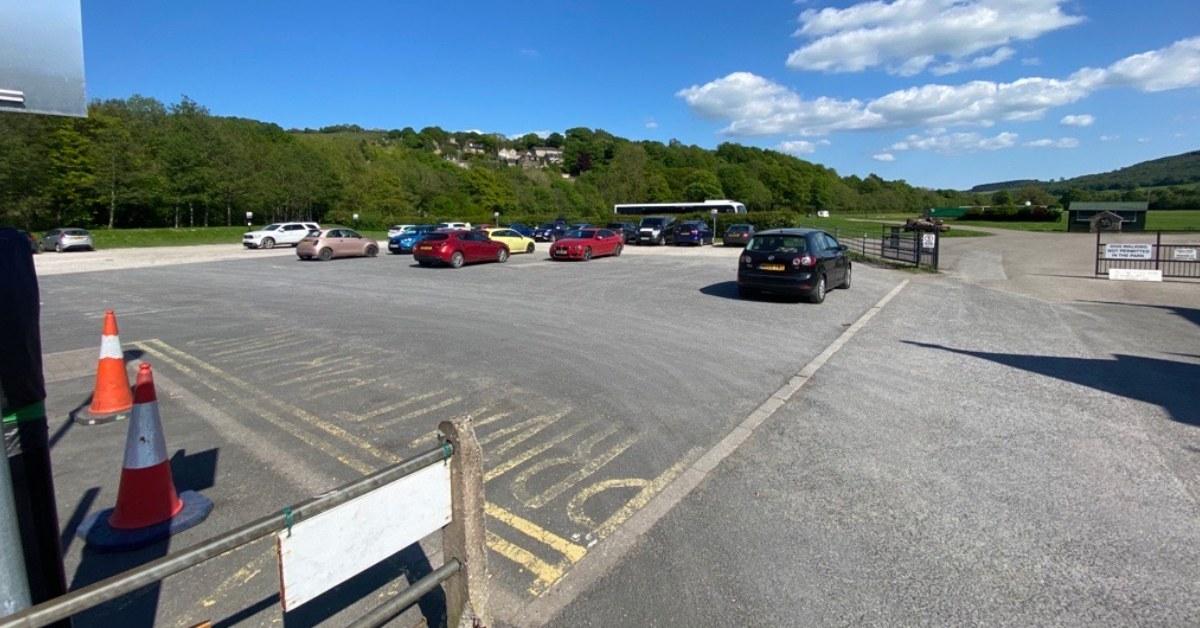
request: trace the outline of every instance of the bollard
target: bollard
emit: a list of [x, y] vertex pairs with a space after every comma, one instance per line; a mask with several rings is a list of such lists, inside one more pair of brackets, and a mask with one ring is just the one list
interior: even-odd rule
[[451, 459], [452, 522], [443, 529], [443, 562], [457, 560], [463, 567], [446, 582], [447, 626], [454, 628], [461, 626], [493, 626], [488, 601], [488, 574], [485, 523], [485, 500], [483, 474], [483, 455], [469, 418], [460, 418], [440, 423], [439, 431], [452, 446], [454, 454]]

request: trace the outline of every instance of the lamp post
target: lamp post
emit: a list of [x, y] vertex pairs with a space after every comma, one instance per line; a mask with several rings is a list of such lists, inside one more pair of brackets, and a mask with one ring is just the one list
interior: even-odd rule
[[715, 236], [717, 229], [717, 219], [718, 211], [715, 207], [709, 211], [712, 217], [713, 228], [712, 231], [713, 232], [712, 245], [715, 246]]
[[494, 211], [493, 214], [493, 226], [498, 228], [499, 226], [500, 228], [499, 220], [500, 212], [498, 211]]
[[360, 217], [358, 213], [354, 213], [353, 215], [352, 213], [352, 220], [355, 228], [357, 229], [359, 220]]
[[248, 230], [251, 228], [252, 224], [253, 212], [247, 211], [245, 213], [246, 225]]

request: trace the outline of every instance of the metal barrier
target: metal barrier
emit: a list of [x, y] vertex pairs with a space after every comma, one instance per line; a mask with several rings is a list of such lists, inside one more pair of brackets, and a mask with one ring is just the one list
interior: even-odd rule
[[941, 235], [933, 232], [905, 231], [899, 226], [883, 225], [881, 234], [877, 239], [864, 232], [860, 236], [848, 234], [845, 238], [838, 238], [841, 243], [847, 245], [849, 251], [863, 256], [897, 263], [910, 264], [917, 268], [925, 267], [936, 270], [939, 264]]
[[359, 620], [355, 625], [379, 626], [393, 618], [443, 582], [454, 579], [447, 591], [448, 626], [457, 626], [464, 615], [471, 615], [485, 625], [489, 624], [486, 589], [487, 570], [483, 523], [482, 454], [468, 420], [441, 423], [439, 427], [445, 439], [441, 445], [408, 460], [395, 464], [318, 496], [263, 517], [183, 550], [0, 619], [0, 628], [40, 627], [69, 617], [201, 564], [209, 560], [275, 534], [435, 464], [450, 460], [452, 520], [443, 529], [444, 564]]
[[1114, 234], [1127, 242], [1102, 242], [1102, 232], [1097, 230], [1095, 248], [1095, 276], [1107, 275], [1109, 270], [1118, 269], [1161, 271], [1161, 277], [1182, 278], [1200, 278], [1200, 243], [1162, 243], [1162, 232], [1155, 232], [1155, 240], [1153, 244], [1146, 242], [1131, 242], [1141, 234], [1133, 233]]

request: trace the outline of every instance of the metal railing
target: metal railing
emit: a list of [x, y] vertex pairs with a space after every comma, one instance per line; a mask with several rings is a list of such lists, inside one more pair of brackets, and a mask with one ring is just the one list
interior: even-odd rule
[[[1160, 270], [1163, 278], [1183, 278], [1200, 279], [1200, 243], [1162, 242], [1162, 232], [1155, 232], [1155, 240], [1153, 244], [1140, 241], [1132, 244], [1148, 248], [1147, 257], [1140, 258], [1118, 257], [1109, 257], [1107, 246], [1117, 242], [1103, 242], [1102, 232], [1097, 231], [1095, 246], [1095, 275], [1100, 276], [1107, 275], [1110, 269]], [[1140, 234], [1135, 232], [1113, 233], [1118, 239], [1135, 240]]]
[[939, 263], [941, 234], [935, 234], [932, 248], [927, 247], [924, 238], [926, 232], [914, 231], [905, 231], [899, 226], [883, 225], [880, 236], [873, 236], [866, 232], [855, 234], [848, 232], [842, 237], [838, 238], [839, 242], [847, 246], [849, 251], [868, 258], [873, 258], [895, 263], [910, 264], [918, 268], [923, 266], [936, 270]]
[[[45, 626], [135, 591], [226, 553], [287, 529], [291, 525], [313, 517], [431, 465], [451, 457], [455, 448], [449, 441], [436, 448], [284, 509], [280, 512], [266, 516], [178, 552], [100, 581], [6, 617], [0, 617], [0, 628]], [[459, 571], [462, 564], [451, 558], [442, 566], [409, 587], [389, 603], [376, 609], [360, 620], [384, 617], [380, 622], [362, 624], [374, 626], [381, 625], [418, 600], [423, 595]]]

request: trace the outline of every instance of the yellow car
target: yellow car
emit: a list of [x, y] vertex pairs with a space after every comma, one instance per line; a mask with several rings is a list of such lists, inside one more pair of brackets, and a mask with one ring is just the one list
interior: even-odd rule
[[489, 239], [500, 242], [507, 245], [511, 254], [524, 253], [533, 253], [535, 249], [535, 243], [534, 239], [522, 235], [515, 230], [502, 228], [490, 228], [485, 230]]

